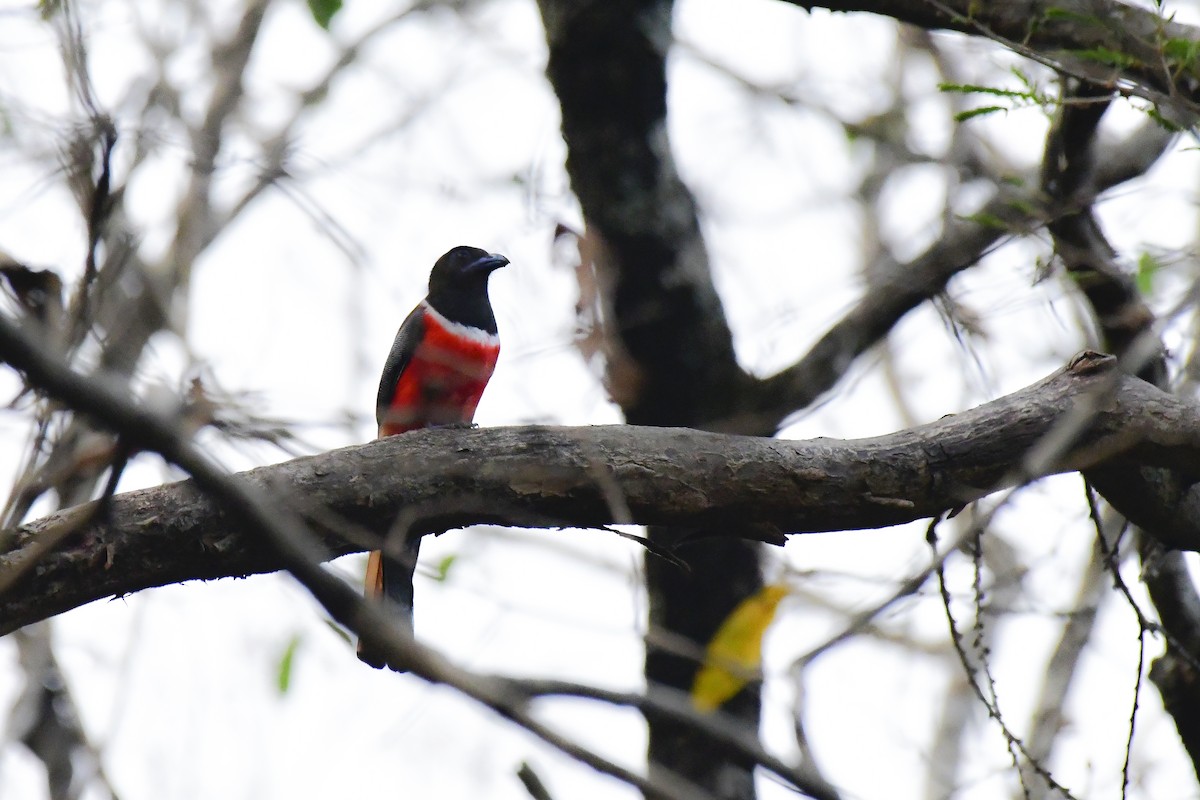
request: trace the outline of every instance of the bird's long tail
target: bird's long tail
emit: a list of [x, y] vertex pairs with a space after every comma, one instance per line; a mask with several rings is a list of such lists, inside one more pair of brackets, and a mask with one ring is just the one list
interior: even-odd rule
[[[413, 629], [414, 573], [420, 546], [420, 537], [415, 537], [407, 541], [403, 560], [385, 557], [381, 551], [371, 551], [366, 571], [364, 595], [370, 600], [381, 600], [384, 607], [396, 625], [405, 627], [411, 635]], [[357, 649], [358, 659], [377, 669], [387, 666], [395, 671], [406, 672], [406, 666], [389, 661], [366, 641], [360, 639]]]

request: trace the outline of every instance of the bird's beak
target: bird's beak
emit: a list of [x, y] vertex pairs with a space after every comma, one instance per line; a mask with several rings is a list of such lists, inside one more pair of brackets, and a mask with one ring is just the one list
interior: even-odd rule
[[469, 273], [490, 273], [509, 264], [509, 260], [504, 256], [499, 254], [489, 254], [489, 255], [479, 259], [470, 264], [466, 270]]

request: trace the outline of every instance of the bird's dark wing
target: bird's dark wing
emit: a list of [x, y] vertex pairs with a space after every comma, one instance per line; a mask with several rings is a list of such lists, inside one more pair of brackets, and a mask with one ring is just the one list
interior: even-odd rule
[[399, 328], [385, 363], [377, 395], [376, 413], [377, 425], [382, 426], [398, 382], [404, 370], [412, 358], [414, 353], [424, 334], [425, 304], [422, 302], [415, 307]]

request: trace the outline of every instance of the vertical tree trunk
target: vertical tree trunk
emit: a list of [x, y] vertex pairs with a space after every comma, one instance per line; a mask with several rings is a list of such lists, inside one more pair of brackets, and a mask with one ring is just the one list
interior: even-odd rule
[[[736, 364], [730, 331], [712, 281], [693, 198], [676, 173], [666, 132], [666, 52], [671, 40], [672, 0], [616, 0], [600, 3], [571, 0], [542, 0], [541, 7], [550, 49], [548, 73], [561, 103], [568, 170], [587, 222], [589, 248], [608, 293], [609, 382], [629, 424], [713, 428], [734, 415], [746, 377]], [[646, 563], [651, 629], [645, 665], [646, 681], [688, 691], [698, 667], [696, 656], [737, 603], [762, 585], [756, 545], [727, 539], [704, 538], [702, 531], [655, 529], [649, 533], [657, 543], [675, 548], [688, 570], [650, 556]], [[670, 770], [725, 798], [753, 798], [752, 771], [695, 730], [659, 718], [649, 718], [649, 768]], [[759, 719], [758, 688], [749, 688], [725, 708], [755, 730]], [[657, 643], [671, 640], [684, 645], [671, 653]]]

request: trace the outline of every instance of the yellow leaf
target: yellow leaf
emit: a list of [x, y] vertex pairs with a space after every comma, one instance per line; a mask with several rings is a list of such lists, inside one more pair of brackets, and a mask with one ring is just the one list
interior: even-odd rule
[[779, 603], [788, 593], [787, 587], [779, 584], [766, 585], [758, 592], [740, 603], [725, 620], [707, 646], [705, 661], [695, 678], [691, 693], [693, 706], [699, 711], [707, 713], [716, 709], [735, 695], [751, 680], [759, 677], [762, 657], [762, 642], [765, 631], [774, 618]]

